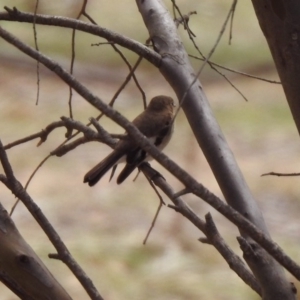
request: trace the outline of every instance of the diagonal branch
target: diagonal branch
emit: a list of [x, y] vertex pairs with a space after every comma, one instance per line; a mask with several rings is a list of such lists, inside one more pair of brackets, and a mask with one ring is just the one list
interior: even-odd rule
[[245, 266], [243, 262], [228, 246], [222, 238], [217, 229], [214, 223], [210, 214], [206, 215], [206, 222], [200, 219], [196, 214], [178, 195], [162, 176], [156, 171], [147, 163], [143, 163], [140, 167], [141, 170], [145, 175], [148, 178], [165, 193], [174, 204], [173, 208], [180, 213], [185, 217], [207, 236], [209, 243], [215, 247], [218, 252], [219, 252], [229, 265], [231, 269], [235, 271], [241, 279], [259, 294], [261, 294], [261, 290], [259, 285], [254, 277]]
[[[189, 61], [188, 56], [178, 35], [176, 27], [162, 0], [136, 0], [137, 5], [157, 51], [162, 55], [163, 59], [160, 71], [172, 87], [177, 95], [178, 99], [186, 98], [182, 106], [184, 112], [196, 138], [211, 168], [227, 202], [235, 209], [257, 226], [265, 235], [269, 236], [268, 231], [261, 212], [244, 178], [232, 152], [228, 145], [217, 121], [214, 116], [202, 86], [197, 77]], [[294, 299], [295, 296], [291, 290], [290, 285], [286, 278], [283, 270], [272, 257], [264, 253], [264, 260], [258, 259], [251, 267], [253, 273], [259, 281], [264, 276], [264, 284], [260, 281], [262, 288], [263, 299]], [[261, 276], [261, 266], [266, 262], [272, 266], [273, 272], [265, 273]], [[242, 236], [249, 239], [249, 235], [255, 239], [253, 235], [239, 226], [240, 231]], [[210, 200], [216, 196], [210, 196], [206, 194], [205, 201]], [[200, 197], [204, 198], [202, 193], [198, 192], [192, 191]], [[263, 247], [265, 246], [260, 242]]]
[[226, 204], [220, 199], [208, 190], [200, 183], [195, 180], [190, 174], [185, 171], [163, 153], [162, 153], [130, 122], [123, 116], [94, 95], [83, 85], [54, 61], [44, 55], [36, 52], [36, 50], [22, 43], [15, 37], [0, 27], [0, 36], [8, 42], [12, 44], [30, 57], [40, 61], [46, 67], [58, 75], [63, 81], [72, 86], [74, 90], [93, 106], [103, 112], [106, 116], [110, 118], [127, 131], [137, 144], [150, 154], [157, 161], [176, 177], [193, 193], [209, 204], [226, 217], [240, 229], [248, 234], [264, 248], [279, 262], [297, 278], [300, 279], [300, 267], [290, 258], [284, 253], [282, 249], [252, 223], [234, 209]]
[[55, 230], [50, 223], [41, 210], [26, 191], [20, 183], [15, 177], [13, 173], [12, 169], [5, 151], [0, 140], [0, 160], [2, 164], [6, 177], [0, 174], [0, 179], [15, 196], [20, 199], [32, 215], [43, 230], [57, 251], [60, 258], [69, 268], [82, 285], [86, 291], [89, 296], [94, 300], [103, 300], [96, 288], [94, 286], [92, 282], [82, 269], [73, 258], [71, 254]]

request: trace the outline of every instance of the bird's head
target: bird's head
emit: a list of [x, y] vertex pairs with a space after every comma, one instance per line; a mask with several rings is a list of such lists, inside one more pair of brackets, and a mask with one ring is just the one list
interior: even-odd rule
[[169, 110], [173, 111], [173, 109], [175, 106], [174, 100], [170, 97], [162, 95], [160, 95], [151, 99], [151, 100], [147, 108], [147, 110], [155, 111], [160, 112], [158, 111]]

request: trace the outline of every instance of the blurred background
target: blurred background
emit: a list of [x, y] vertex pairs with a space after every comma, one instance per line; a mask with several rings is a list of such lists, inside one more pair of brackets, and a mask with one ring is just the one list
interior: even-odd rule
[[[119, 187], [114, 179], [109, 183], [109, 173], [93, 189], [82, 183], [84, 174], [110, 151], [109, 146], [89, 142], [61, 158], [51, 157], [36, 174], [29, 186], [28, 191], [58, 232], [77, 261], [91, 278], [104, 299], [155, 299], [159, 300], [204, 299], [260, 299], [257, 295], [235, 275], [215, 249], [198, 241], [202, 234], [185, 219], [164, 206], [146, 246], [142, 244], [160, 201], [142, 174], [133, 182], [134, 175]], [[207, 66], [200, 78], [217, 119], [248, 183], [262, 210], [273, 238], [295, 261], [300, 261], [299, 248], [299, 217], [300, 210], [298, 178], [260, 177], [265, 172], [299, 172], [298, 154], [300, 149], [298, 135], [281, 86], [250, 78], [226, 71], [222, 71], [243, 94], [248, 102], [220, 76]], [[68, 116], [68, 87], [54, 74], [40, 66], [41, 79], [39, 104], [36, 106], [37, 82], [35, 62], [4, 41], [0, 39], [0, 137], [4, 145], [39, 131], [63, 115]], [[272, 80], [279, 80], [250, 1], [238, 2], [233, 24], [233, 41], [228, 45], [229, 33], [227, 29], [211, 60], [229, 68]], [[124, 63], [109, 45], [90, 46], [105, 40], [84, 33], [76, 32], [76, 60], [74, 71], [76, 78], [107, 103], [125, 79], [128, 71]], [[180, 113], [177, 119], [174, 138], [164, 152], [219, 197], [223, 197], [200, 149], [195, 141], [184, 114]], [[48, 259], [47, 255], [56, 251], [23, 205], [18, 204], [13, 218], [21, 233], [74, 299], [89, 299], [75, 278], [61, 262]], [[144, 43], [148, 36], [134, 1], [89, 1], [87, 11], [98, 24]], [[204, 54], [208, 54], [216, 40], [230, 8], [230, 2], [223, 0], [199, 1], [177, 0], [182, 12], [197, 11], [188, 24], [196, 35], [195, 41]], [[8, 150], [8, 155], [18, 180], [24, 185], [38, 164], [64, 140], [65, 130], [59, 129], [52, 133], [46, 142], [38, 148], [36, 140]], [[40, 51], [59, 62], [64, 68], [69, 69], [71, 50], [71, 30], [37, 25], [37, 33]], [[136, 73], [148, 99], [159, 94], [176, 96], [155, 67], [144, 61]], [[210, 211], [224, 238], [237, 253], [242, 254], [236, 241], [237, 229], [212, 208], [189, 194], [185, 199], [201, 218]], [[115, 108], [131, 119], [143, 110], [141, 94], [131, 81], [116, 101]], [[50, 1], [40, 0], [39, 13], [76, 17], [82, 4], [79, 0]], [[75, 93], [73, 100], [74, 118], [84, 123], [99, 113]], [[30, 45], [34, 45], [32, 24], [1, 22], [2, 26]], [[34, 11], [35, 1], [0, 0], [2, 10], [5, 5], [27, 11]], [[1, 202], [9, 211], [16, 198], [1, 184], [0, 189]], [[151, 165], [161, 172], [177, 191], [183, 186], [154, 161]], [[180, 27], [179, 32], [190, 55], [198, 55], [185, 31]], [[103, 117], [100, 123], [112, 133], [121, 133], [124, 131]], [[0, 282], [1, 299], [12, 300], [17, 298]], [[137, 60], [136, 55], [124, 50], [131, 64]], [[196, 70], [200, 69], [201, 61], [190, 59]], [[288, 274], [289, 280], [298, 285], [294, 278]], [[171, 11], [171, 1], [164, 1]]]

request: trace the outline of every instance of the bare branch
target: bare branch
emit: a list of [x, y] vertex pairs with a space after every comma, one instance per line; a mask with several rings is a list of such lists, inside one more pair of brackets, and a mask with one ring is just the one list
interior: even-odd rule
[[153, 181], [169, 198], [175, 205], [173, 206], [167, 206], [172, 208], [176, 211], [180, 213], [184, 216], [200, 230], [207, 236], [209, 243], [215, 247], [218, 252], [219, 252], [229, 265], [231, 269], [235, 271], [241, 278], [248, 285], [259, 294], [261, 294], [259, 286], [255, 278], [246, 268], [244, 264], [240, 258], [231, 250], [222, 238], [213, 222], [211, 215], [209, 214], [206, 215], [206, 223], [197, 216], [192, 210], [178, 195], [180, 193], [175, 193], [172, 188], [165, 179], [158, 175], [158, 172], [153, 169], [149, 164], [145, 163], [140, 166], [140, 167], [145, 176]]
[[[39, 2], [39, 0], [36, 0], [36, 3], [34, 13], [33, 31], [34, 33], [35, 48], [38, 52], [39, 50], [37, 39], [36, 21], [36, 16], [38, 8]], [[40, 85], [40, 78], [39, 65], [39, 61], [37, 61], [36, 71], [37, 77], [37, 93], [36, 104], [37, 106], [39, 101]]]
[[[262, 237], [261, 233], [265, 233], [264, 239], [259, 242], [276, 259], [286, 266], [290, 263], [289, 268], [298, 266], [292, 260], [283, 262], [284, 252], [277, 256], [275, 254], [279, 249], [277, 245], [273, 244], [269, 238], [269, 234], [261, 212], [241, 172], [230, 148], [211, 109], [210, 105], [196, 74], [189, 61], [188, 56], [177, 33], [176, 27], [162, 0], [135, 0], [157, 51], [162, 55], [163, 59], [160, 71], [172, 87], [180, 100], [186, 96], [187, 100], [182, 105], [183, 110], [198, 142], [205, 156], [228, 203], [242, 214], [255, 225], [260, 228], [260, 237], [256, 236], [249, 226], [245, 231], [239, 222], [244, 218], [239, 215], [240, 220], [234, 219], [237, 215], [234, 210], [229, 213], [223, 203], [203, 187], [194, 185], [194, 179], [190, 178], [184, 184], [186, 188], [190, 188], [192, 192], [212, 205], [221, 213], [231, 215], [230, 220], [236, 224], [244, 237], [251, 237], [257, 241]], [[281, 298], [294, 299], [282, 267], [269, 255], [265, 255], [265, 261], [258, 261], [252, 271], [255, 275], [260, 272], [260, 264], [267, 262], [275, 268], [273, 273], [264, 274], [266, 280], [273, 283], [273, 290], [263, 290], [262, 294], [273, 294], [277, 291]], [[175, 167], [171, 172], [178, 178], [175, 173]], [[278, 295], [271, 300], [279, 299]], [[181, 182], [188, 177], [181, 178]], [[272, 285], [266, 285], [267, 289]], [[236, 214], [234, 217], [231, 213]], [[274, 285], [275, 282], [280, 284]]]
[[150, 227], [146, 235], [146, 236], [143, 241], [143, 243], [145, 246], [147, 242], [151, 232], [152, 232], [153, 229], [157, 220], [159, 213], [160, 212], [163, 205], [163, 202], [160, 201], [159, 205], [156, 212]]
[[[208, 63], [219, 68], [226, 70], [226, 71], [234, 73], [240, 75], [250, 78], [251, 78], [263, 81], [274, 84], [280, 84], [281, 86], [281, 81], [271, 80], [257, 76], [253, 75], [243, 72], [232, 69], [221, 65], [211, 61], [208, 61]], [[189, 57], [199, 60], [203, 61], [206, 59], [204, 58], [198, 57], [194, 55], [189, 54]]]
[[291, 177], [296, 176], [300, 176], [300, 173], [282, 173], [272, 172], [268, 172], [270, 173], [265, 173], [260, 176], [270, 176], [268, 175], [275, 176], [279, 176], [277, 177], [284, 176], [289, 177], [289, 176]]
[[242, 280], [246, 283], [255, 291], [261, 296], [261, 288], [253, 274], [249, 272], [244, 263], [240, 258], [240, 257], [233, 252], [226, 243], [218, 231], [216, 226], [213, 221], [211, 214], [208, 214], [205, 216], [206, 220], [206, 229], [205, 233], [208, 238], [209, 242], [216, 248], [225, 260], [229, 265], [231, 269], [235, 271]]
[[99, 26], [82, 21], [69, 18], [65, 17], [42, 15], [37, 14], [35, 17], [34, 14], [22, 12], [18, 11], [16, 8], [12, 9], [5, 7], [5, 8], [8, 13], [0, 13], [0, 20], [13, 21], [33, 23], [34, 17], [36, 24], [62, 27], [74, 29], [82, 31], [97, 36], [107, 39], [109, 41], [114, 42], [132, 51], [141, 56], [156, 66], [159, 67], [161, 63], [161, 56], [157, 53], [149, 48], [140, 43], [115, 32]]
[[37, 54], [35, 50], [22, 43], [16, 38], [0, 27], [0, 36], [10, 43], [14, 45], [22, 51], [35, 59], [39, 59], [41, 63], [54, 72], [64, 81], [73, 87], [84, 99], [118, 124], [127, 130], [128, 134], [134, 139], [136, 143], [151, 155], [155, 159], [176, 177], [188, 188], [196, 195], [212, 206], [236, 225], [244, 232], [245, 232], [267, 250], [271, 255], [297, 278], [300, 279], [300, 268], [297, 263], [287, 256], [282, 249], [252, 223], [230, 206], [226, 205], [222, 200], [209, 191], [201, 184], [197, 182], [194, 178], [181, 168], [173, 161], [168, 158], [165, 154], [160, 152], [146, 137], [141, 134], [135, 126], [119, 113], [95, 96], [84, 86], [57, 64], [45, 56]]
[[4, 169], [7, 178], [0, 176], [0, 180], [6, 185], [17, 198], [21, 200], [43, 230], [57, 251], [62, 260], [69, 268], [82, 285], [90, 297], [94, 300], [103, 300], [99, 293], [94, 286], [92, 282], [81, 268], [73, 258], [71, 254], [55, 230], [51, 224], [47, 219], [41, 210], [29, 195], [20, 183], [14, 176], [9, 162], [5, 151], [3, 148], [1, 141], [0, 142], [0, 160]]

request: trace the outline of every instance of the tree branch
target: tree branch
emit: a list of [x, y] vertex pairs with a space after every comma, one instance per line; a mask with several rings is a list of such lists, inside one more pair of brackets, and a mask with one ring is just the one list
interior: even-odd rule
[[151, 155], [155, 159], [177, 178], [193, 193], [209, 204], [226, 217], [243, 231], [250, 235], [256, 241], [266, 249], [269, 253], [292, 273], [296, 278], [300, 279], [300, 267], [282, 251], [282, 249], [260, 230], [234, 209], [226, 204], [220, 199], [195, 180], [191, 175], [178, 166], [175, 162], [171, 160], [163, 153], [162, 153], [144, 136], [140, 132], [135, 126], [124, 117], [93, 94], [84, 86], [60, 66], [49, 58], [40, 53], [38, 53], [32, 48], [22, 43], [15, 37], [0, 27], [0, 36], [8, 42], [12, 44], [31, 57], [39, 61], [59, 76], [63, 81], [72, 86], [74, 90], [93, 106], [103, 112], [106, 116], [110, 118], [127, 131], [130, 136], [134, 139], [136, 143]]
[[22, 12], [15, 8], [11, 9], [5, 6], [7, 13], [4, 12], [0, 13], [0, 20], [21, 22], [32, 23], [43, 25], [55, 26], [74, 29], [107, 39], [108, 40], [116, 43], [132, 51], [141, 56], [150, 62], [154, 65], [158, 67], [161, 63], [161, 59], [160, 55], [151, 49], [136, 41], [117, 33], [102, 27], [79, 20], [69, 18], [65, 17], [42, 15]]
[[60, 284], [55, 279], [30, 246], [26, 242], [20, 234], [4, 207], [0, 204], [0, 241], [1, 245], [0, 250], [0, 280], [22, 299], [33, 300], [46, 300], [50, 298], [60, 300], [71, 300], [71, 298]]
[[147, 178], [148, 178], [165, 193], [174, 204], [175, 205], [171, 207], [176, 211], [182, 214], [186, 218], [208, 237], [209, 243], [215, 247], [217, 251], [221, 254], [232, 270], [234, 270], [243, 281], [259, 294], [261, 294], [261, 289], [255, 278], [246, 268], [243, 262], [228, 246], [222, 238], [219, 233], [214, 223], [210, 214], [206, 215], [206, 222], [200, 219], [196, 214], [180, 197], [172, 188], [162, 176], [156, 171], [147, 163], [143, 163], [140, 167], [141, 170]]
[[[0, 142], [0, 160], [4, 169], [6, 176], [0, 175], [0, 179], [15, 196], [20, 199], [32, 215], [43, 230], [57, 251], [60, 258], [69, 268], [82, 285], [92, 300], [103, 300], [99, 293], [94, 286], [92, 282], [81, 268], [74, 259], [55, 230], [45, 216], [41, 210], [29, 195], [20, 183], [14, 176], [13, 172], [7, 157], [5, 150], [3, 148], [1, 141]], [[36, 279], [41, 279], [39, 275], [35, 275]], [[57, 299], [54, 295], [53, 297], [50, 296], [51, 299]], [[35, 298], [38, 299], [46, 299], [46, 298]], [[46, 292], [47, 297], [49, 299]], [[44, 282], [41, 283], [45, 284]]]
[[[156, 50], [163, 58], [160, 71], [172, 87], [181, 103], [182, 101], [182, 107], [195, 136], [205, 156], [228, 203], [259, 228], [265, 235], [269, 236], [269, 234], [260, 210], [238, 166], [236, 161], [214, 116], [202, 86], [195, 74], [194, 70], [190, 64], [188, 56], [178, 35], [176, 27], [172, 19], [164, 5], [162, 0], [136, 0], [137, 5], [142, 16]], [[273, 268], [273, 272], [264, 274], [265, 279], [269, 281], [269, 285], [261, 286], [264, 299], [294, 299], [294, 295], [291, 290], [282, 268], [278, 265], [274, 259], [265, 253], [264, 261], [257, 260], [255, 264], [251, 264], [252, 271], [257, 278], [261, 278], [261, 266], [266, 260]], [[203, 191], [192, 191], [206, 201], [211, 200], [216, 196], [206, 194], [203, 198]], [[239, 225], [239, 229], [242, 235], [247, 238], [251, 231], [245, 230]], [[223, 214], [229, 208], [224, 206]], [[185, 187], [190, 187], [187, 183]]]

